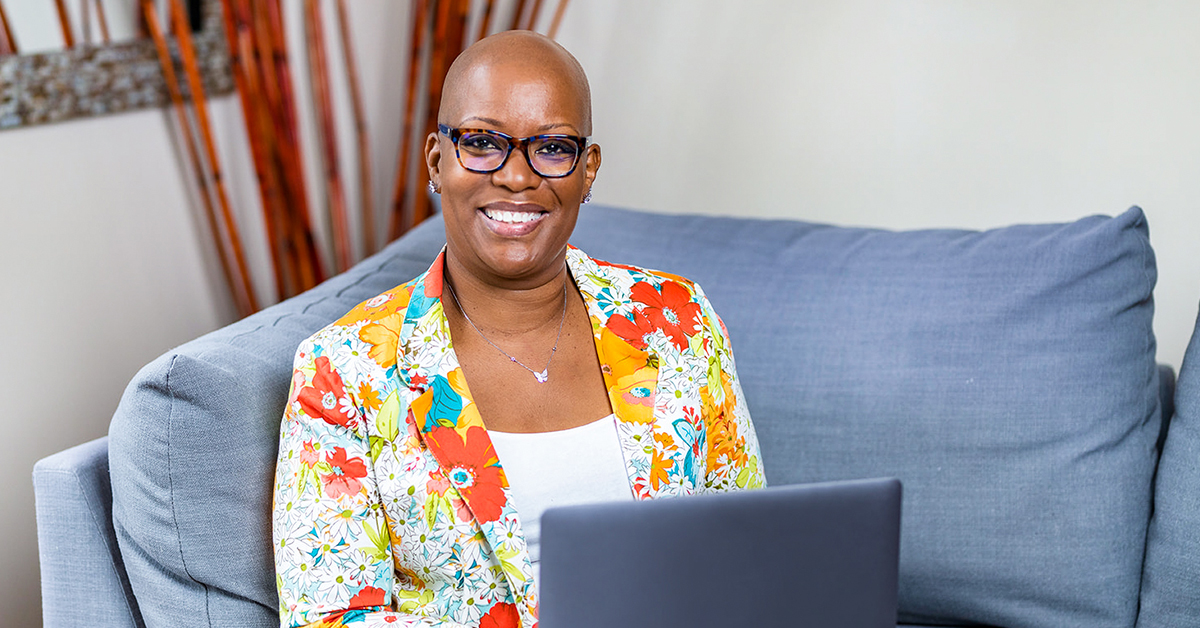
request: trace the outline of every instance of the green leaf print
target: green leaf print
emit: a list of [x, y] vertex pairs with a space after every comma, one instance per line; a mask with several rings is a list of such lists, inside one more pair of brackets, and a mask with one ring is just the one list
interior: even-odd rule
[[516, 564], [511, 560], [517, 556], [517, 551], [509, 548], [504, 545], [500, 545], [496, 550], [496, 555], [500, 560], [502, 569], [514, 583], [518, 583], [523, 582], [525, 577]]
[[373, 546], [367, 555], [376, 560], [384, 561], [390, 559], [390, 536], [387, 532], [386, 523], [376, 528], [368, 521], [364, 521], [364, 528], [367, 535]]
[[393, 441], [398, 437], [399, 423], [399, 400], [397, 391], [393, 391], [384, 401], [376, 417], [376, 425], [380, 435], [389, 441]]

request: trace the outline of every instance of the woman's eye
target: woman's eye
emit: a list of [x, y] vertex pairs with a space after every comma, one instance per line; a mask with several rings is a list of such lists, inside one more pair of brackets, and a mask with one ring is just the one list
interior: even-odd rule
[[474, 135], [472, 136], [465, 136], [459, 140], [460, 147], [475, 152], [497, 151], [502, 150], [496, 138], [484, 135]]
[[573, 157], [577, 149], [573, 143], [567, 141], [557, 140], [547, 141], [537, 148], [536, 152], [544, 156], [551, 157]]

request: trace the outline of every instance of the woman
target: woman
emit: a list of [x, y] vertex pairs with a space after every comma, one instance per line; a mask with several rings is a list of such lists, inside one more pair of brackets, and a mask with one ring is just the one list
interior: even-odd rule
[[533, 32], [508, 32], [485, 39], [464, 52], [448, 71], [437, 132], [427, 139], [426, 156], [433, 191], [440, 192], [448, 245], [424, 275], [361, 304], [301, 345], [281, 431], [274, 511], [275, 554], [283, 625], [457, 626], [506, 627], [537, 624], [537, 520], [546, 506], [618, 499], [641, 499], [762, 486], [759, 446], [738, 383], [726, 334], [699, 287], [681, 277], [594, 260], [566, 244], [601, 163], [600, 148], [586, 139], [591, 132], [590, 94], [581, 66], [564, 48]]

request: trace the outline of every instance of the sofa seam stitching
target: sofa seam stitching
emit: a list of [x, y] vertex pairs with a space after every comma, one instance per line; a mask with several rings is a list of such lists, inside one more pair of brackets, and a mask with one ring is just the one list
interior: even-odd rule
[[170, 402], [167, 425], [167, 473], [172, 519], [181, 563], [187, 577], [204, 588], [206, 621], [211, 627], [211, 619], [208, 615], [209, 591], [208, 586], [198, 580], [190, 573], [184, 553], [182, 539], [180, 532], [175, 497], [172, 459], [171, 454], [172, 431], [175, 414], [175, 404], [176, 398], [171, 386], [171, 377], [174, 367], [180, 356], [176, 354], [172, 358], [165, 377], [165, 384]]

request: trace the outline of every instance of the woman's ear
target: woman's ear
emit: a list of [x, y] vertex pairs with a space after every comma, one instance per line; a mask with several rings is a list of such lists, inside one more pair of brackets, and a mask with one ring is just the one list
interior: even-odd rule
[[440, 174], [440, 165], [441, 153], [439, 137], [436, 132], [428, 134], [425, 149], [425, 159], [429, 175], [429, 179], [437, 189], [441, 189]]
[[586, 185], [585, 189], [589, 191], [596, 177], [601, 164], [601, 147], [597, 144], [590, 144], [587, 148], [585, 164], [585, 181]]

